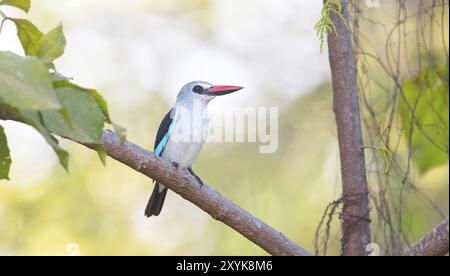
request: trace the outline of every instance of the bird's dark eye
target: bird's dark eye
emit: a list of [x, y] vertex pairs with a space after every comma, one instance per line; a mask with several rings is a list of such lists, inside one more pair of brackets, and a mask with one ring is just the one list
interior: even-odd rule
[[194, 86], [192, 90], [194, 91], [192, 92], [198, 93], [202, 93], [204, 90], [202, 86], [198, 85]]

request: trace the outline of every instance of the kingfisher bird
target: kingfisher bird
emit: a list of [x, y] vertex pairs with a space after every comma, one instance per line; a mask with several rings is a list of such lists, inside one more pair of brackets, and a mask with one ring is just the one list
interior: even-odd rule
[[[154, 153], [162, 158], [171, 161], [178, 168], [187, 170], [190, 173], [203, 185], [202, 180], [192, 171], [192, 166], [203, 145], [208, 132], [209, 119], [208, 114], [207, 107], [210, 101], [216, 97], [228, 94], [242, 89], [244, 87], [239, 86], [223, 85], [213, 85], [207, 82], [201, 81], [193, 81], [183, 86], [178, 95], [174, 106], [164, 117], [158, 129], [154, 146]], [[145, 211], [146, 217], [158, 216], [162, 209], [167, 192], [167, 188], [160, 183], [156, 182], [152, 193]]]

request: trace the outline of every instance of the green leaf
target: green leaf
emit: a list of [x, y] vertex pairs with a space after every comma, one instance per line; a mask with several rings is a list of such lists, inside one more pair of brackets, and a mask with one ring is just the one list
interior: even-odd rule
[[42, 32], [38, 30], [38, 28], [29, 21], [24, 19], [18, 19], [10, 18], [10, 20], [14, 22], [16, 26], [18, 36], [23, 48], [26, 55], [31, 56], [37, 56], [39, 51], [41, 40], [43, 36]]
[[104, 116], [105, 120], [107, 123], [111, 123], [111, 119], [110, 118], [108, 109], [108, 105], [104, 98], [96, 90], [84, 88], [72, 83], [67, 80], [60, 80], [52, 82], [55, 89], [63, 87], [71, 88], [78, 91], [82, 91], [90, 94], [96, 101]]
[[43, 124], [42, 115], [37, 111], [20, 111], [21, 115], [26, 123], [32, 126], [44, 137], [47, 142], [53, 149], [57, 155], [59, 162], [64, 169], [68, 172], [68, 164], [69, 154], [63, 149], [59, 145], [58, 141], [48, 130]]
[[121, 143], [123, 143], [125, 142], [127, 137], [126, 128], [123, 127], [115, 123], [112, 123], [115, 132], [120, 138]]
[[66, 41], [65, 37], [63, 33], [63, 28], [61, 24], [42, 37], [38, 53], [39, 58], [46, 64], [50, 64], [64, 53], [64, 50], [66, 45]]
[[38, 110], [60, 109], [61, 105], [58, 100], [53, 89], [48, 71], [42, 62], [35, 58], [18, 56], [10, 52], [6, 52], [0, 51], [0, 102], [7, 104], [17, 109]]
[[104, 116], [96, 101], [92, 95], [84, 90], [75, 88], [77, 87], [67, 86], [69, 87], [60, 87], [56, 88], [56, 95], [66, 111], [71, 123], [71, 126], [59, 111], [41, 111], [45, 126], [53, 133], [82, 143], [101, 144], [102, 138], [102, 132], [104, 124]]
[[31, 0], [2, 0], [1, 2], [0, 0], [0, 5], [7, 5], [16, 7], [28, 13], [30, 9]]
[[96, 147], [95, 145], [95, 150], [97, 151], [99, 158], [104, 166], [106, 166], [106, 159], [107, 155], [106, 151], [102, 145], [97, 145]]
[[9, 172], [11, 164], [11, 160], [10, 153], [7, 142], [6, 136], [3, 128], [0, 124], [0, 180], [3, 179], [8, 179], [9, 181]]
[[408, 141], [411, 136], [413, 158], [421, 173], [425, 173], [431, 168], [448, 163], [449, 131], [449, 93], [445, 83], [448, 83], [448, 67], [443, 68], [429, 68], [420, 73], [418, 77], [414, 79], [406, 81], [403, 85], [405, 100], [401, 96], [398, 104], [399, 116], [402, 123], [403, 135]]

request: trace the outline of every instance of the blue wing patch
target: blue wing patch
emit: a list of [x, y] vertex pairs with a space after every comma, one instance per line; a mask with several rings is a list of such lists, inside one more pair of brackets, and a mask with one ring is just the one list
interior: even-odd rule
[[172, 110], [167, 113], [162, 122], [158, 131], [157, 137], [155, 145], [157, 145], [155, 148], [154, 152], [157, 156], [161, 156], [162, 153], [164, 149], [167, 144], [170, 134], [174, 126], [176, 119], [177, 112], [176, 108], [174, 114], [171, 119], [171, 114]]

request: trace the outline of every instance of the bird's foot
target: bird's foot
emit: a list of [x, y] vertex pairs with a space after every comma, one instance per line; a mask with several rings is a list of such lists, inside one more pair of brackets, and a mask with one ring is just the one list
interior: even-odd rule
[[195, 176], [201, 187], [205, 186], [204, 185], [204, 183], [199, 177], [195, 175]]
[[179, 164], [176, 162], [172, 162], [172, 164], [177, 170], [179, 168]]
[[187, 169], [192, 176], [194, 176], [202, 188], [203, 185], [204, 187], [204, 183], [199, 176], [196, 175], [192, 169], [193, 168], [189, 168]]

